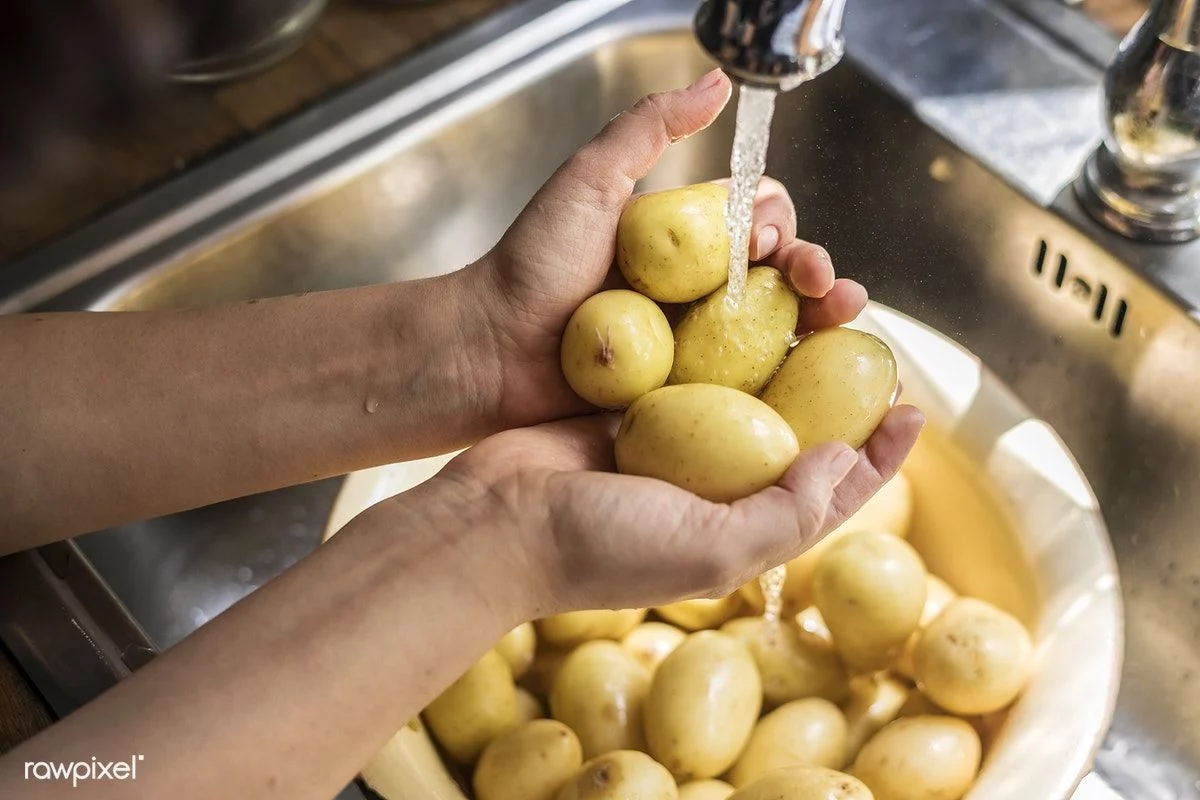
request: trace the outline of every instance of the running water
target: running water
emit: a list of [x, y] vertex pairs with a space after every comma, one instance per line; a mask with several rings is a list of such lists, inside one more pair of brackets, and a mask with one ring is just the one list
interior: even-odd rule
[[778, 622], [782, 609], [782, 592], [787, 575], [787, 568], [785, 563], [772, 569], [759, 576], [759, 583], [764, 596], [764, 618], [769, 622]]
[[[777, 91], [743, 85], [740, 90], [735, 133], [730, 165], [732, 179], [726, 214], [730, 243], [730, 255], [727, 299], [734, 304], [739, 302], [745, 290], [749, 261], [749, 248], [754, 202], [758, 185], [765, 172], [765, 163]], [[782, 592], [786, 576], [786, 565], [782, 565], [763, 574], [759, 579], [765, 602], [764, 617], [769, 621], [777, 621], [782, 611]]]
[[765, 171], [765, 162], [775, 104], [776, 90], [743, 85], [740, 90], [734, 141], [730, 163], [732, 180], [726, 212], [726, 219], [730, 241], [730, 259], [727, 298], [734, 303], [739, 302], [745, 290], [749, 258], [749, 248], [754, 202], [758, 185]]

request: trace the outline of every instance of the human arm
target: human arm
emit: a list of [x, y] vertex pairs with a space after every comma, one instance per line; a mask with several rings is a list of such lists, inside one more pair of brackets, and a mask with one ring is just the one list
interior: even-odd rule
[[725, 595], [761, 572], [806, 550], [894, 474], [916, 438], [922, 421], [918, 411], [903, 407], [894, 410], [858, 455], [843, 445], [825, 445], [802, 454], [778, 485], [730, 505], [710, 503], [659, 480], [612, 474], [613, 415], [592, 416], [498, 434], [462, 454], [432, 480], [360, 514], [326, 545], [85, 708], [0, 759], [0, 796], [32, 800], [75, 797], [69, 783], [24, 781], [21, 766], [28, 761], [117, 760], [140, 754], [137, 782], [93, 782], [86, 795], [99, 800], [169, 797], [186, 800], [221, 796], [328, 800], [346, 783], [382, 744], [518, 622], [570, 610], [654, 606], [685, 597]]
[[[637, 182], [674, 141], [697, 132], [715, 120], [730, 96], [729, 81], [716, 71], [687, 91], [652, 96], [619, 117], [557, 172], [495, 248], [474, 264], [441, 278], [181, 311], [0, 316], [0, 404], [6, 423], [0, 431], [0, 554], [71, 535], [384, 463], [449, 451], [502, 429], [545, 422], [590, 410], [569, 390], [559, 370], [558, 340], [573, 309], [612, 277], [615, 225]], [[787, 273], [804, 300], [802, 329], [852, 320], [866, 300], [862, 288], [848, 281], [835, 281], [828, 256], [820, 247], [797, 240], [795, 212], [782, 185], [766, 180], [757, 196], [752, 254]]]

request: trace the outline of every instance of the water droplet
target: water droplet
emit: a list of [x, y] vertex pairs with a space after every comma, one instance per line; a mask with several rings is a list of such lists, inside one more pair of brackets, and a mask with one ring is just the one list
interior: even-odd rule
[[367, 414], [374, 414], [378, 408], [379, 404], [378, 398], [368, 395], [364, 402], [364, 409]]
[[253, 572], [249, 567], [244, 566], [237, 568], [236, 575], [238, 580], [244, 583], [250, 582], [253, 577]]

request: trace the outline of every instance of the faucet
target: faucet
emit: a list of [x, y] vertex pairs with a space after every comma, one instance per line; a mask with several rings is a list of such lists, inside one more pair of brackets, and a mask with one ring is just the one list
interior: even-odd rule
[[1076, 184], [1076, 194], [1087, 212], [1105, 226], [1129, 238], [1145, 242], [1185, 242], [1200, 236], [1200, 0], [1156, 0], [1123, 41], [1105, 76], [1106, 128], [1104, 140], [1088, 159]]
[[829, 70], [839, 62], [844, 52], [842, 26], [846, 0], [704, 0], [697, 11], [694, 24], [696, 36], [702, 46], [733, 80], [749, 85], [786, 91]]

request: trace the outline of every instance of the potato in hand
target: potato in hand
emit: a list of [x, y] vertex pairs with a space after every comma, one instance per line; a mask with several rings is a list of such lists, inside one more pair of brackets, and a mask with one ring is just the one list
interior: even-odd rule
[[635, 199], [625, 209], [619, 221], [616, 241], [618, 266], [624, 277], [635, 290], [656, 301], [667, 303], [689, 303], [712, 293], [728, 280], [730, 245], [724, 214], [729, 191], [722, 186], [709, 182], [646, 194]]
[[703, 383], [727, 386], [756, 396], [762, 390], [785, 357], [794, 341], [799, 312], [799, 299], [778, 270], [770, 267], [755, 267], [749, 270], [745, 292], [736, 305], [729, 299], [726, 286], [691, 306], [675, 326], [675, 361], [668, 379], [668, 384]]
[[821, 329], [802, 338], [764, 389], [760, 397], [787, 421], [797, 436], [801, 451], [836, 440], [856, 449], [862, 447], [882, 421], [896, 398], [898, 387], [898, 367], [893, 353], [883, 341], [871, 334], [845, 327]]
[[560, 357], [563, 374], [570, 387], [584, 400], [602, 408], [618, 408], [626, 406], [642, 395], [663, 385], [668, 377], [673, 362], [674, 346], [673, 334], [665, 314], [652, 300], [629, 290], [611, 290], [598, 293], [582, 303], [569, 320], [562, 337]]

